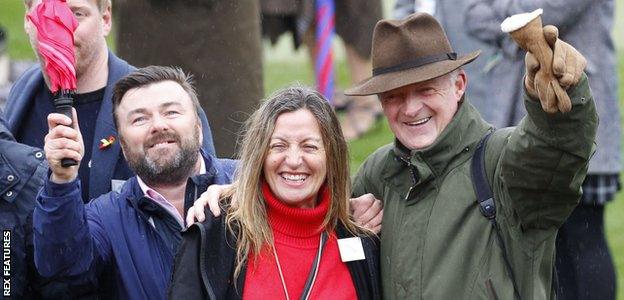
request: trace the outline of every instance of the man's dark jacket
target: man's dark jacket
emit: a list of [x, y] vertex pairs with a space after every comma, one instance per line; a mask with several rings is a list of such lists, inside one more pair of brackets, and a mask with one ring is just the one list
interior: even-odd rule
[[[9, 241], [10, 276], [2, 279], [10, 279], [10, 294], [15, 299], [25, 299], [38, 297], [38, 286], [34, 283], [39, 281], [33, 262], [32, 225], [32, 214], [37, 193], [47, 174], [47, 162], [41, 150], [18, 143], [14, 139], [4, 122], [2, 113], [0, 109], [0, 228], [3, 232], [3, 246]], [[2, 292], [0, 299], [4, 297]]]
[[[99, 149], [100, 139], [118, 135], [113, 119], [112, 110], [112, 98], [114, 85], [119, 79], [136, 69], [109, 51], [108, 62], [108, 68], [109, 72], [102, 103], [97, 117], [92, 145], [84, 145], [92, 148], [91, 166], [90, 171], [89, 200], [111, 191], [111, 180], [125, 180], [134, 175], [128, 166], [121, 151], [120, 143], [115, 143], [103, 150]], [[45, 86], [41, 68], [37, 65], [24, 73], [15, 83], [9, 95], [6, 106], [6, 114], [8, 127], [14, 135], [19, 131], [30, 108], [33, 104], [37, 91]], [[204, 139], [202, 147], [211, 155], [215, 154], [211, 131], [205, 113], [201, 109], [198, 113], [201, 119]]]
[[[36, 267], [40, 274], [48, 278], [69, 278], [69, 284], [97, 288], [105, 299], [113, 298], [126, 299], [164, 299], [173, 266], [174, 256], [180, 242], [182, 228], [170, 213], [144, 196], [136, 177], [131, 177], [123, 186], [120, 192], [110, 192], [84, 205], [81, 199], [79, 180], [65, 184], [57, 184], [47, 181], [38, 196], [33, 218], [35, 254]], [[234, 166], [233, 161], [217, 159], [203, 153], [207, 172], [189, 179], [186, 189], [185, 200], [185, 212], [208, 185], [230, 183]]]
[[[169, 287], [168, 299], [242, 299], [246, 266], [242, 270], [240, 276], [234, 281], [233, 277], [236, 260], [236, 238], [227, 227], [223, 215], [215, 218], [208, 209], [205, 214], [207, 219], [203, 222], [193, 224], [183, 235], [183, 240], [175, 260], [172, 281]], [[379, 240], [375, 237], [361, 237], [366, 259], [346, 262], [356, 291], [358, 299], [381, 299], [378, 244]], [[346, 238], [354, 236], [339, 224], [336, 229], [337, 238]]]

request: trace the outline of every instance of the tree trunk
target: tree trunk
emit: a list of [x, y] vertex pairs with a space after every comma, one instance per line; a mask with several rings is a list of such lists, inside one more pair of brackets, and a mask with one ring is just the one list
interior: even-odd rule
[[209, 119], [218, 156], [223, 157], [233, 157], [236, 152], [237, 137], [244, 122], [263, 96], [261, 32], [260, 28], [259, 5], [257, 0], [240, 0], [236, 1], [216, 0], [123, 0], [115, 2], [114, 18], [117, 25], [117, 51], [120, 56], [137, 67], [152, 65], [179, 66], [186, 72], [194, 74], [196, 87], [200, 102]]

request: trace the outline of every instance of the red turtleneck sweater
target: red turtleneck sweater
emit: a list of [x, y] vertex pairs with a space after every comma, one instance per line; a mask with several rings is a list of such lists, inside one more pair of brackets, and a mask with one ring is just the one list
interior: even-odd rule
[[[299, 299], [318, 250], [322, 229], [322, 223], [328, 211], [330, 196], [326, 188], [321, 187], [321, 200], [315, 208], [309, 209], [302, 209], [290, 207], [275, 198], [268, 185], [264, 183], [262, 189], [266, 202], [269, 221], [273, 234], [276, 250], [288, 291], [290, 299]], [[356, 299], [357, 297], [351, 276], [347, 267], [341, 260], [338, 248], [336, 234], [332, 233], [326, 243], [320, 261], [317, 278], [310, 294], [310, 299]], [[243, 293], [243, 299], [285, 299], [283, 288], [278, 269], [272, 250], [267, 245], [255, 262], [253, 253], [249, 255]]]

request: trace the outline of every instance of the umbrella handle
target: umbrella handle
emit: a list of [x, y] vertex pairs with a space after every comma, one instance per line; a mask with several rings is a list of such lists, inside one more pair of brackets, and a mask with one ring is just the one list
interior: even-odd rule
[[[72, 113], [73, 99], [68, 96], [62, 95], [54, 99], [54, 103], [56, 110], [56, 112], [67, 116], [71, 119], [73, 119]], [[76, 160], [68, 158], [63, 158], [61, 161], [61, 166], [66, 168], [72, 166], [78, 165], [78, 162]]]

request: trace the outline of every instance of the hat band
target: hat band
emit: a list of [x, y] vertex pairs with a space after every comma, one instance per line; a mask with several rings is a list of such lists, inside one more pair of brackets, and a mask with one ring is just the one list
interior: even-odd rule
[[457, 53], [453, 52], [448, 53], [429, 55], [417, 58], [416, 60], [409, 61], [396, 65], [388, 67], [378, 68], [373, 68], [373, 76], [409, 69], [419, 67], [428, 64], [440, 61], [447, 60], [457, 60]]

